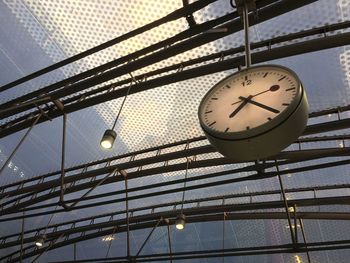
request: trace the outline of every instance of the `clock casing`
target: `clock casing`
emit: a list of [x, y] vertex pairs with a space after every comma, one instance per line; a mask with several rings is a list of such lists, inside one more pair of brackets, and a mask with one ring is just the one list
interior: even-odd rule
[[248, 68], [237, 72], [220, 81], [205, 95], [200, 104], [198, 112], [200, 124], [206, 136], [212, 145], [223, 155], [238, 161], [259, 160], [276, 154], [288, 146], [301, 135], [306, 126], [308, 115], [308, 105], [305, 91], [297, 75], [288, 68], [276, 65], [262, 65]]

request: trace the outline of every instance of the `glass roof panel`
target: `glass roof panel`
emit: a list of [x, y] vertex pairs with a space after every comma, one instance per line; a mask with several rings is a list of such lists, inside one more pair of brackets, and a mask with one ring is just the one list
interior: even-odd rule
[[[88, 1], [5, 1], [0, 3], [0, 77], [0, 86], [131, 31], [160, 18], [181, 7], [183, 1]], [[165, 85], [128, 96], [116, 127], [117, 135], [116, 146], [110, 153], [99, 148], [99, 141], [105, 129], [111, 127], [124, 99], [116, 99], [68, 114], [67, 129], [66, 168], [106, 158], [189, 139], [203, 135], [198, 122], [197, 111], [201, 98], [216, 82], [238, 70], [235, 65], [232, 69]], [[221, 160], [222, 156], [215, 152], [196, 154], [194, 163], [203, 162], [203, 167], [190, 167], [186, 184], [187, 190], [183, 192], [185, 173], [186, 155], [167, 160], [159, 159], [140, 166], [134, 165], [126, 169], [129, 174], [130, 217], [143, 223], [149, 222], [142, 217], [149, 216], [154, 220], [163, 214], [174, 220], [184, 196], [184, 211], [198, 210], [193, 217], [202, 215], [198, 211], [217, 208], [218, 212], [210, 215], [224, 217], [224, 210], [230, 208], [232, 213], [284, 213], [278, 178], [272, 174], [277, 170], [272, 161], [265, 172], [272, 175], [268, 178], [253, 180], [242, 180], [258, 173], [256, 169], [235, 173], [229, 170], [245, 169], [255, 163], [224, 163], [205, 165], [206, 161]], [[66, 230], [72, 227], [70, 220], [81, 220], [74, 226], [88, 227], [90, 218], [99, 215], [90, 225], [91, 231], [70, 234], [66, 240], [77, 238], [83, 233], [92, 236], [87, 240], [75, 243], [79, 260], [95, 258], [126, 256], [126, 235], [124, 231], [110, 233], [109, 218], [119, 221], [115, 225], [123, 227], [126, 215], [124, 183], [112, 177], [111, 180], [92, 191], [87, 200], [79, 202], [78, 208], [66, 213], [59, 205], [59, 187], [44, 190], [36, 195], [30, 194], [20, 201], [42, 200], [29, 205], [26, 211], [25, 230], [42, 227], [41, 233], [55, 234], [52, 228], [46, 225], [60, 224], [57, 229]], [[172, 248], [174, 253], [196, 250], [214, 250], [290, 244], [290, 227], [286, 219], [224, 220], [219, 219], [186, 224], [185, 231], [179, 232], [171, 225]], [[350, 105], [350, 48], [345, 46], [264, 62], [287, 66], [297, 73], [306, 89], [311, 113]], [[298, 211], [346, 213], [349, 207], [329, 205], [313, 206], [313, 199], [350, 197], [349, 182], [346, 176], [349, 168], [346, 157], [330, 157], [306, 161], [281, 164], [280, 169], [288, 200], [302, 203], [307, 200], [312, 203], [298, 207]], [[57, 171], [55, 175], [45, 178], [45, 183], [52, 184], [59, 179], [61, 159], [62, 119], [58, 118], [35, 126], [1, 176], [0, 187]], [[188, 28], [186, 18], [179, 18], [114, 46], [1, 93], [0, 104], [48, 85], [122, 57], [178, 34]], [[253, 43], [292, 33], [349, 20], [350, 6], [345, 0], [330, 1], [320, 0], [311, 4], [253, 26], [251, 32]], [[130, 72], [136, 76], [177, 64], [171, 71], [149, 77], [152, 79], [216, 62], [218, 58], [182, 68], [180, 63], [243, 45], [243, 32], [238, 32]], [[347, 240], [348, 223], [344, 220], [305, 220], [304, 224], [308, 242]], [[87, 172], [113, 165], [128, 165], [153, 158], [164, 158], [169, 154], [208, 145], [207, 140], [148, 152], [86, 167]], [[307, 262], [306, 253], [279, 253], [274, 255], [226, 257], [222, 262]], [[157, 228], [142, 251], [142, 255], [168, 253], [167, 227], [163, 225]], [[228, 1], [220, 0], [193, 14], [197, 24], [214, 19], [232, 11]], [[348, 148], [349, 140], [341, 139], [290, 145], [286, 151]], [[24, 212], [17, 210], [1, 217], [0, 229], [3, 236], [20, 233], [22, 221], [18, 219]], [[79, 200], [89, 188], [81, 185], [102, 179], [108, 174], [102, 173], [80, 180], [68, 187], [71, 192], [65, 194], [66, 200]], [[74, 245], [69, 245], [48, 251], [40, 257], [39, 262], [72, 260], [74, 256]], [[3, 164], [26, 131], [22, 131], [0, 139], [0, 163]], [[347, 262], [349, 250], [310, 253], [313, 262]], [[131, 253], [135, 255], [151, 230], [149, 226], [131, 230]], [[331, 32], [257, 48], [253, 52], [261, 51], [336, 34]], [[309, 125], [348, 118], [349, 112], [309, 119]], [[0, 256], [21, 250], [19, 244], [6, 248], [0, 247]], [[66, 173], [66, 179], [78, 177], [86, 172], [83, 167]], [[302, 170], [308, 166], [319, 166], [336, 161], [340, 165], [319, 169]], [[189, 261], [184, 259], [176, 262], [219, 262], [217, 257]], [[25, 114], [25, 112], [0, 120], [1, 125]], [[20, 195], [4, 196], [1, 203], [12, 202]], [[103, 84], [127, 80], [129, 75], [125, 74]], [[348, 135], [348, 129], [321, 135]], [[242, 51], [222, 59], [243, 56]], [[26, 183], [25, 187], [44, 183], [39, 181]], [[98, 223], [104, 225], [100, 228], [108, 233], [101, 236]], [[39, 234], [32, 232], [24, 236], [32, 238]], [[277, 208], [269, 208], [271, 203], [279, 203]], [[94, 91], [104, 84], [88, 88]], [[297, 224], [299, 239], [303, 235]], [[18, 235], [7, 238], [15, 242]], [[20, 190], [21, 186], [15, 185], [11, 188]], [[125, 83], [115, 89], [128, 87]], [[209, 31], [201, 34], [216, 34]], [[346, 29], [337, 32], [350, 32]], [[55, 242], [65, 239], [60, 237]]]

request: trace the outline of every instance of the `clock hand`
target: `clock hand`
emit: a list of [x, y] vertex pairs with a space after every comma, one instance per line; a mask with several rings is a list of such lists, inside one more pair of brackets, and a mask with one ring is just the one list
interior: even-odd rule
[[[258, 93], [254, 95], [252, 95], [252, 98], [260, 95], [265, 93], [269, 91], [273, 91], [272, 92], [276, 91], [280, 88], [279, 85], [274, 85], [272, 86], [268, 89], [264, 91]], [[242, 101], [238, 101], [232, 104], [230, 105], [234, 105]]]
[[277, 113], [281, 112], [280, 111], [263, 104], [260, 103], [252, 100], [249, 97], [247, 98], [240, 96], [239, 98], [247, 102], [262, 108], [266, 110], [270, 111], [277, 114]]
[[251, 94], [250, 96], [247, 97], [249, 98], [244, 98], [244, 100], [242, 100], [240, 105], [229, 115], [229, 118], [233, 118], [244, 106], [248, 103], [252, 96]]

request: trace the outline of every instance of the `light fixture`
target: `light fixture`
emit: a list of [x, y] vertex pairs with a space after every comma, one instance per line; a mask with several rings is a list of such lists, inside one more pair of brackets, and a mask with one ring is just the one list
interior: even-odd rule
[[[186, 168], [184, 182], [183, 192], [181, 206], [181, 211], [179, 215], [178, 215], [176, 219], [175, 224], [176, 229], [181, 230], [183, 230], [185, 226], [185, 216], [183, 213], [183, 209], [185, 197], [185, 193], [187, 178], [188, 174], [189, 164], [192, 158], [186, 157]], [[186, 149], [188, 149], [188, 143], [186, 146]]]
[[302, 263], [301, 259], [299, 255], [295, 255], [294, 258], [295, 258], [295, 262], [298, 263]]
[[113, 235], [109, 236], [106, 236], [102, 238], [102, 241], [107, 242], [111, 241], [115, 239]]
[[44, 243], [45, 239], [45, 237], [46, 236], [42, 235], [40, 236], [36, 239], [35, 244], [37, 247], [42, 247]]
[[104, 134], [101, 140], [100, 144], [102, 148], [107, 149], [111, 149], [113, 145], [117, 135], [115, 131], [111, 129], [107, 129]]
[[176, 229], [181, 230], [183, 230], [185, 226], [185, 215], [181, 213], [181, 214], [178, 215], [176, 219], [175, 226], [176, 224]]
[[121, 105], [118, 113], [116, 117], [113, 125], [111, 129], [107, 129], [104, 134], [101, 140], [100, 144], [103, 149], [111, 149], [117, 136], [116, 132], [114, 130], [116, 126], [118, 120], [124, 105], [127, 97], [129, 93], [132, 86], [133, 82], [137, 83], [137, 81], [130, 72], [129, 74], [132, 79], [128, 88], [125, 96]]

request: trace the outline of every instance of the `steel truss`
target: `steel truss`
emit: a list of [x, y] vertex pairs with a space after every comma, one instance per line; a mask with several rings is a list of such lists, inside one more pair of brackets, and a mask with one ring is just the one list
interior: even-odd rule
[[[256, 63], [258, 63], [280, 58], [331, 48], [342, 46], [350, 44], [350, 33], [343, 33], [333, 36], [323, 37], [286, 46], [278, 47], [265, 51], [256, 52], [252, 54], [252, 60]], [[141, 92], [150, 89], [181, 81], [214, 73], [240, 66], [244, 58], [243, 56], [233, 58], [186, 70], [149, 80], [145, 80], [133, 85], [130, 90], [130, 94]], [[76, 97], [77, 101], [68, 104], [65, 108], [66, 114], [104, 102], [124, 96], [127, 88], [121, 88], [114, 90], [115, 86], [111, 85], [103, 89], [108, 91], [100, 94], [88, 97], [83, 94]], [[0, 132], [0, 137], [3, 137], [28, 127], [31, 122], [31, 116], [39, 113], [35, 111], [20, 117], [2, 125]], [[50, 107], [46, 108], [46, 114], [51, 120], [64, 114], [53, 105]], [[38, 121], [45, 122], [45, 118]]]
[[[58, 99], [68, 95], [65, 90], [77, 92], [79, 91], [130, 72], [188, 50], [192, 48], [218, 39], [234, 32], [238, 32], [242, 27], [239, 17], [222, 26], [227, 27], [227, 32], [220, 34], [203, 34], [196, 37], [171, 46], [166, 50], [160, 51], [144, 57], [126, 65], [116, 68], [71, 85], [53, 94], [42, 92], [41, 93], [48, 97], [50, 101]], [[242, 65], [242, 57], [222, 61], [205, 66], [201, 66], [193, 69], [187, 70], [161, 77], [139, 83], [131, 90], [130, 94], [138, 92], [183, 80], [205, 75], [210, 74]], [[333, 47], [342, 46], [348, 44], [345, 32], [343, 36], [328, 36], [327, 40], [323, 39], [313, 40], [291, 45], [287, 47], [281, 47], [253, 54], [253, 61], [257, 63], [269, 60]], [[316, 1], [312, 0], [297, 2], [289, 0], [281, 1], [258, 1], [263, 5], [259, 10], [259, 19], [255, 18], [253, 14], [250, 16], [251, 24], [259, 23]], [[125, 92], [124, 87], [117, 90], [113, 88], [110, 92], [101, 94], [90, 98], [81, 99], [77, 102], [66, 105], [65, 112], [68, 113], [98, 104], [102, 102], [124, 96]], [[29, 122], [28, 115], [25, 115], [1, 126], [0, 138], [20, 130], [26, 128]], [[53, 107], [46, 112], [51, 119], [61, 116], [62, 112]], [[21, 101], [14, 101], [7, 105], [2, 104], [5, 108], [13, 106]], [[39, 100], [37, 106], [46, 102]], [[265, 6], [266, 3], [276, 2]], [[36, 113], [32, 112], [31, 115]]]
[[[126, 162], [116, 163], [113, 162], [120, 159], [120, 155], [114, 158], [97, 161], [81, 166], [71, 168], [66, 170], [72, 173], [64, 181], [69, 184], [66, 192], [67, 194], [79, 191], [100, 185], [108, 184], [124, 180], [120, 177], [114, 176], [101, 178], [100, 176], [111, 173], [116, 169], [131, 169], [129, 176], [132, 180], [138, 178], [161, 173], [178, 171], [185, 169], [186, 163], [181, 162], [181, 158], [192, 156], [204, 156], [215, 151], [212, 146], [207, 145], [189, 148], [189, 141], [174, 143], [172, 147], [184, 146], [184, 150], [176, 150], [173, 152], [162, 154], [160, 149], [171, 148], [166, 146], [161, 147], [156, 151], [150, 149], [154, 156], [135, 160], [135, 154], [123, 155], [123, 158], [130, 157]], [[0, 215], [29, 211], [52, 207], [56, 204], [32, 206], [39, 203], [59, 196], [61, 191], [56, 188], [60, 186], [61, 182], [58, 178], [51, 178], [59, 175], [59, 171], [0, 188], [2, 201]], [[328, 157], [345, 156], [349, 155], [350, 148], [335, 148], [308, 150], [301, 150], [289, 152], [283, 152], [274, 157], [268, 159], [262, 164], [252, 164], [242, 168], [236, 168], [226, 171], [196, 176], [188, 179], [188, 181], [197, 181], [214, 177], [218, 178], [221, 176], [229, 174], [236, 174], [242, 172], [253, 172], [253, 174], [243, 178], [235, 178], [228, 180], [220, 180], [210, 183], [198, 184], [195, 186], [186, 187], [186, 190], [203, 188], [237, 182], [245, 180], [256, 180], [274, 176], [275, 172], [262, 173], [261, 171], [275, 166], [273, 160], [278, 159], [280, 165], [285, 165], [302, 161]], [[350, 120], [347, 119], [311, 125], [306, 129], [305, 134], [322, 132], [350, 127]], [[218, 165], [235, 164], [230, 159], [220, 157], [212, 159], [209, 157], [192, 163], [190, 169]], [[157, 189], [158, 187], [175, 185], [184, 182], [184, 179], [179, 179], [129, 189], [129, 193], [150, 189]], [[75, 199], [67, 200], [67, 203], [77, 203], [80, 201], [96, 199], [125, 193], [124, 189], [117, 191]], [[295, 172], [347, 164], [347, 160], [328, 163], [295, 169], [289, 172]], [[152, 193], [134, 195], [130, 197], [131, 200], [182, 191], [182, 187], [169, 190], [159, 191]], [[107, 204], [113, 201], [104, 201], [88, 205], [78, 206], [74, 209], [84, 208], [99, 205]], [[308, 142], [315, 140], [325, 140], [328, 138], [322, 137], [308, 138], [304, 139]], [[104, 167], [91, 170], [87, 168], [103, 163]], [[157, 163], [159, 167], [144, 169], [143, 167]], [[198, 142], [203, 138], [193, 138], [190, 142]], [[167, 163], [173, 160], [177, 161], [176, 165]], [[338, 137], [336, 135], [335, 139], [344, 139], [344, 136]], [[147, 149], [138, 154], [149, 153]], [[120, 201], [125, 201], [125, 198], [121, 198]], [[55, 211], [47, 211], [47, 213], [51, 213]], [[334, 136], [328, 139], [333, 140]], [[86, 179], [91, 179], [87, 183]], [[33, 215], [27, 214], [28, 217]], [[84, 167], [81, 172], [81, 167]]]
[[[50, 226], [46, 229], [47, 247], [38, 249], [33, 244], [40, 232], [43, 228], [26, 231], [23, 241], [27, 246], [23, 248], [23, 259], [37, 255], [45, 251], [72, 244], [81, 241], [126, 231], [126, 218], [116, 219], [112, 216], [105, 216], [103, 222], [99, 216]], [[211, 206], [200, 206], [184, 209], [186, 216], [186, 222], [191, 223], [215, 221], [221, 221], [223, 212], [227, 213], [226, 220], [245, 220], [268, 219], [287, 219], [286, 212], [236, 213], [239, 211], [245, 211], [271, 209], [284, 207], [284, 202], [280, 200], [276, 201], [239, 203], [226, 204]], [[172, 210], [153, 213], [147, 213], [143, 215], [135, 216], [130, 216], [130, 230], [150, 228], [157, 224], [160, 218], [169, 220], [160, 222], [159, 226], [164, 226], [168, 224], [174, 224], [176, 217], [180, 210], [172, 208], [178, 203], [164, 204]], [[349, 204], [350, 200], [350, 196], [334, 196], [336, 197], [316, 198], [288, 200], [290, 206], [304, 207], [311, 206], [318, 206], [336, 204]], [[303, 219], [336, 220], [350, 220], [350, 213], [300, 212], [291, 214], [292, 218]], [[3, 238], [1, 243], [0, 248], [4, 248], [14, 246], [18, 246], [21, 242], [21, 233]], [[0, 258], [2, 260], [10, 258], [10, 261], [16, 262], [16, 255], [21, 251], [18, 251]], [[222, 197], [217, 199], [219, 201], [228, 200]], [[198, 204], [199, 200], [192, 200], [192, 202]], [[125, 210], [116, 214], [125, 214]], [[99, 217], [98, 223], [93, 222]], [[130, 210], [131, 214], [136, 211]], [[58, 237], [62, 240], [57, 241]], [[79, 227], [75, 225], [79, 223]], [[247, 194], [247, 197], [252, 195]]]
[[126, 257], [116, 257], [105, 259], [96, 259], [73, 261], [57, 261], [51, 263], [62, 263], [85, 262], [107, 262], [111, 263], [114, 262], [118, 263], [125, 262], [123, 263], [134, 262], [153, 262], [173, 260], [184, 260], [212, 258], [218, 258], [240, 256], [265, 255], [272, 254], [295, 253], [306, 253], [314, 251], [322, 251], [333, 250], [350, 249], [350, 240], [342, 240], [340, 241], [316, 242], [306, 244], [299, 244], [299, 248], [296, 252], [292, 244], [288, 244], [272, 246], [249, 247], [243, 248], [237, 248], [199, 251], [181, 252], [169, 254], [164, 253], [162, 254], [155, 254], [138, 256], [130, 259]]
[[[34, 115], [44, 114], [48, 119], [41, 118], [38, 123], [110, 100], [124, 96], [125, 92], [123, 85], [130, 83], [130, 79], [111, 84], [92, 91], [86, 89], [176, 55], [241, 30], [242, 26], [239, 16], [235, 12], [199, 25], [191, 24], [190, 28], [173, 37], [134, 53], [25, 95], [0, 105], [0, 119], [30, 110], [29, 113], [3, 124], [0, 128], [0, 138], [31, 126]], [[183, 209], [188, 223], [229, 220], [288, 219], [290, 228], [299, 220], [306, 219], [333, 220], [350, 220], [350, 213], [298, 212], [295, 207], [350, 204], [350, 196], [332, 196], [324, 198], [316, 197], [321, 191], [350, 188], [350, 184], [286, 189], [281, 185], [281, 190], [227, 195], [184, 201], [185, 205], [195, 207]], [[182, 203], [176, 202], [136, 208], [70, 221], [29, 230], [0, 238], [0, 249], [22, 245], [21, 249], [0, 259], [12, 262], [39, 255], [47, 251], [97, 237], [133, 230], [167, 226], [171, 225], [180, 211], [178, 207]], [[71, 209], [80, 209], [155, 196], [251, 180], [256, 180], [295, 173], [350, 164], [350, 159], [346, 158], [311, 164], [285, 171], [265, 171], [272, 168], [304, 161], [333, 157], [347, 157], [350, 153], [350, 147], [301, 150], [302, 143], [350, 139], [350, 134], [329, 136], [301, 137], [295, 143], [300, 145], [300, 150], [283, 152], [262, 162], [248, 163], [245, 167], [191, 177], [186, 182], [199, 181], [194, 185], [143, 194], [139, 191], [184, 183], [185, 179], [180, 179], [78, 198], [65, 201], [73, 204], [90, 199], [90, 203], [76, 206]], [[232, 160], [225, 158], [211, 158], [210, 154], [216, 151], [206, 143], [204, 136], [118, 156], [66, 169], [68, 175], [65, 179], [68, 194], [101, 185], [125, 181], [127, 187], [127, 179], [116, 176], [101, 178], [116, 169], [127, 169], [130, 180], [157, 174], [185, 170], [186, 164], [181, 159], [195, 156], [203, 159], [191, 163], [190, 169], [233, 164]], [[24, 228], [24, 218], [57, 213], [65, 210], [49, 210], [39, 213], [38, 209], [51, 208], [57, 204], [44, 205], [39, 203], [59, 196], [60, 181], [58, 177], [62, 171], [58, 171], [0, 187], [1, 204], [0, 209], [1, 222], [22, 219]], [[252, 59], [256, 63], [350, 44], [350, 32], [327, 37], [326, 33], [349, 28], [350, 22], [343, 22], [275, 38], [252, 44], [253, 49], [268, 48], [252, 54]], [[237, 248], [207, 251], [172, 252], [169, 235], [170, 253], [131, 256], [128, 249], [128, 257], [110, 258], [110, 262], [143, 262], [185, 259], [302, 252], [350, 248], [350, 240], [343, 240], [309, 243], [297, 241], [297, 230], [291, 231], [292, 244], [264, 247]], [[238, 67], [244, 64], [243, 56], [223, 60], [225, 56], [239, 55], [244, 49], [240, 47], [166, 67], [135, 78], [141, 81], [132, 87], [131, 94], [140, 92], [168, 84]], [[0, 92], [101, 50], [171, 20], [188, 16], [216, 0], [204, 0], [188, 4], [168, 16], [127, 34], [18, 80], [1, 87]], [[317, 1], [313, 0], [298, 1], [290, 0], [257, 0], [258, 16], [252, 13], [249, 18], [251, 26]], [[337, 120], [308, 126], [303, 135], [308, 135], [350, 128], [350, 119]], [[32, 244], [43, 230], [47, 236], [47, 245], [39, 250]], [[343, 107], [310, 114], [311, 118], [350, 109], [350, 105]], [[286, 200], [285, 194], [296, 195], [301, 192], [313, 194], [312, 198]], [[219, 180], [220, 176], [237, 173], [248, 172], [248, 176]], [[216, 27], [227, 28], [225, 32], [207, 34], [206, 31]], [[126, 197], [97, 202], [98, 198], [121, 195]], [[259, 197], [276, 196], [274, 201], [258, 202]], [[297, 39], [299, 43], [275, 47], [271, 46]], [[59, 99], [64, 105], [64, 112], [58, 110], [54, 101]], [[219, 58], [220, 60], [204, 66], [199, 64]], [[212, 177], [219, 178], [214, 182], [203, 182]], [[98, 262], [106, 259], [91, 259], [84, 262]], [[217, 201], [219, 205], [209, 206], [209, 202]], [[294, 213], [288, 213], [289, 207], [294, 207]], [[250, 212], [258, 209], [267, 211], [256, 213]], [[303, 41], [303, 37], [311, 37], [315, 39]], [[38, 106], [44, 106], [39, 112], [34, 109]], [[194, 66], [190, 69], [182, 70], [184, 66]], [[165, 76], [158, 77], [162, 73], [169, 73]], [[170, 72], [182, 68], [177, 73]], [[279, 209], [270, 213], [269, 209]], [[149, 81], [146, 77], [155, 77]], [[155, 168], [147, 167], [156, 164]], [[97, 169], [91, 168], [98, 165]]]
[[131, 38], [135, 36], [171, 21], [176, 20], [182, 17], [187, 17], [193, 13], [218, 0], [204, 0], [199, 2], [195, 2], [190, 4], [187, 3], [184, 7], [174, 11], [164, 17], [157, 20], [146, 25], [131, 31], [123, 35], [94, 47], [90, 49], [56, 63], [50, 66], [28, 75], [17, 80], [0, 87], [0, 92], [4, 91], [11, 88], [35, 78], [76, 61], [117, 44], [123, 41]]

